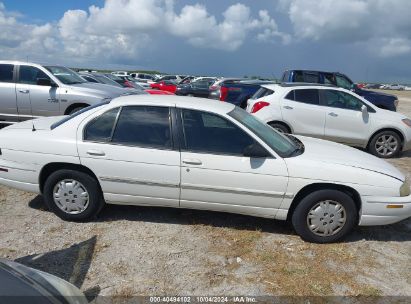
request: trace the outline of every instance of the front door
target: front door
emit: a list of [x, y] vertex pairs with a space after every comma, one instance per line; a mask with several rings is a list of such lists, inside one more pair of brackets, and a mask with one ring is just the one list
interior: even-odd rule
[[100, 182], [104, 195], [105, 200], [109, 203], [178, 207], [180, 191], [180, 152], [174, 148], [170, 120], [170, 111], [169, 107], [145, 106], [126, 106], [109, 110], [87, 124], [84, 131], [81, 125], [78, 132], [78, 149], [81, 162], [95, 173]]
[[[360, 146], [365, 146], [369, 137], [370, 127], [370, 113], [363, 113], [361, 109], [363, 105], [366, 106], [361, 100], [349, 93], [337, 90], [326, 89], [321, 91], [321, 95], [322, 103], [327, 112], [326, 114], [325, 135], [326, 139], [338, 142]], [[374, 111], [370, 106], [368, 111]]]
[[211, 113], [194, 110], [182, 109], [182, 122], [183, 136], [181, 158], [181, 193], [180, 206], [184, 208], [204, 209], [248, 214], [265, 217], [274, 217], [281, 204], [286, 190], [288, 178], [286, 165], [282, 159], [273, 157], [263, 158], [252, 158], [243, 156], [244, 148], [257, 141], [237, 125], [226, 118]]
[[7, 123], [11, 123], [18, 122], [18, 113], [16, 101], [16, 86], [14, 78], [14, 70], [15, 66], [12, 64], [0, 64], [0, 125], [2, 122]]
[[289, 92], [281, 101], [281, 111], [284, 122], [285, 122], [292, 127], [292, 132], [296, 134], [312, 136], [321, 138], [324, 136], [325, 116], [325, 111], [324, 107], [320, 106], [319, 97], [319, 93], [317, 89], [296, 89]]
[[31, 66], [21, 65], [19, 69], [18, 79], [16, 84], [17, 104], [19, 112], [19, 120], [21, 121], [41, 116], [53, 116], [60, 115], [60, 106], [58, 92], [58, 87], [46, 85], [37, 85], [39, 79], [47, 79], [51, 81], [50, 77], [41, 70], [36, 67]]

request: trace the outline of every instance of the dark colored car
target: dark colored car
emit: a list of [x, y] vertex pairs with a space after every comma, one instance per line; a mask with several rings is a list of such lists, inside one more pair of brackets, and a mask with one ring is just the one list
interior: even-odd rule
[[272, 81], [250, 80], [243, 80], [241, 81], [227, 82], [221, 85], [220, 92], [220, 96], [219, 100], [231, 103], [242, 108], [246, 108], [247, 104], [247, 100], [253, 96], [260, 89], [262, 84], [268, 84], [273, 83]]
[[398, 104], [398, 98], [394, 95], [371, 91], [359, 87], [344, 74], [337, 72], [309, 71], [311, 70], [286, 70], [282, 77], [282, 82], [300, 82], [311, 83], [330, 84], [350, 90], [361, 96], [378, 107], [387, 110], [396, 111]]
[[80, 72], [79, 75], [83, 78], [89, 82], [96, 83], [100, 83], [114, 86], [119, 87], [124, 87], [119, 83], [108, 77], [103, 74], [97, 73], [90, 73]]
[[208, 98], [209, 94], [209, 88], [212, 83], [213, 85], [213, 81], [207, 80], [204, 81], [202, 80], [194, 82], [193, 82], [186, 84], [178, 85], [175, 92], [176, 95], [189, 96]]
[[224, 78], [217, 81], [212, 85], [210, 86], [209, 90], [209, 98], [219, 100], [220, 98], [221, 92], [220, 90], [222, 85], [223, 85], [227, 83], [232, 83], [237, 82], [242, 80], [246, 80], [247, 79], [239, 78]]
[[78, 288], [66, 281], [51, 274], [30, 268], [18, 263], [0, 259], [0, 303], [15, 304], [85, 304], [89, 302]]

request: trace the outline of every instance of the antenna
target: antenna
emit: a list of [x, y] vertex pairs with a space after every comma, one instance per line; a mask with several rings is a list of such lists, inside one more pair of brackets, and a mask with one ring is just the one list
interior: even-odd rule
[[36, 130], [33, 120], [34, 119], [33, 112], [32, 104], [31, 100], [31, 96], [30, 89], [28, 89], [28, 93], [30, 105], [31, 120], [32, 124], [32, 132], [36, 131]]

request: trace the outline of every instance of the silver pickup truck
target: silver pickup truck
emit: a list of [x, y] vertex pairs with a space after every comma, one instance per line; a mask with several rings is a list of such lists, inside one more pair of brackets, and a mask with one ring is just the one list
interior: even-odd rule
[[47, 116], [68, 115], [88, 106], [102, 101], [106, 101], [122, 95], [139, 94], [145, 94], [145, 91], [140, 91], [114, 87], [109, 85], [94, 83], [90, 83], [85, 80], [75, 72], [63, 66], [43, 65], [32, 63], [13, 61], [0, 61], [0, 124], [10, 124], [42, 116]]

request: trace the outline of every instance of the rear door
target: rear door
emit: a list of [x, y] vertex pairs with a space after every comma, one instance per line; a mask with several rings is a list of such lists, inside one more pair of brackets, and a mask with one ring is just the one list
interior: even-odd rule
[[47, 79], [52, 82], [51, 78], [43, 71], [36, 67], [27, 65], [20, 65], [19, 67], [18, 78], [16, 86], [17, 102], [19, 113], [19, 121], [30, 119], [34, 116], [36, 117], [41, 116], [53, 116], [60, 115], [59, 91], [57, 86], [43, 85], [38, 85], [37, 83], [39, 79]]
[[175, 148], [171, 130], [171, 116], [169, 107], [153, 106], [126, 106], [107, 111], [85, 125], [79, 127], [78, 136], [78, 150], [81, 162], [95, 173], [100, 182], [106, 201], [110, 203], [178, 207], [180, 191], [180, 152]]
[[12, 122], [10, 123], [18, 122], [18, 112], [16, 98], [16, 86], [14, 78], [14, 72], [15, 66], [12, 64], [0, 64], [0, 123], [5, 122]]
[[266, 217], [274, 217], [281, 204], [286, 190], [288, 179], [287, 169], [284, 161], [273, 157], [263, 158], [252, 158], [243, 156], [244, 148], [256, 142], [251, 136], [235, 124], [224, 117], [211, 113], [194, 110], [182, 109], [181, 121], [183, 138], [181, 157], [181, 194], [180, 205], [184, 208], [204, 209], [256, 215]]
[[325, 119], [326, 111], [323, 106], [320, 105], [319, 94], [318, 89], [295, 89], [288, 92], [285, 97], [280, 100], [283, 120], [292, 127], [292, 133], [311, 136], [322, 138], [324, 135]]
[[328, 89], [320, 90], [321, 94], [321, 102], [326, 110], [325, 138], [331, 140], [343, 143], [362, 146], [366, 144], [369, 137], [370, 127], [370, 113], [375, 111], [370, 107], [367, 108], [369, 112], [364, 115], [360, 108], [365, 104], [359, 99], [353, 95], [343, 91]]

